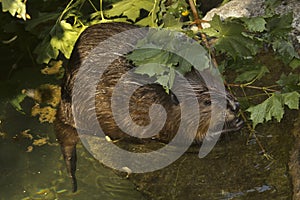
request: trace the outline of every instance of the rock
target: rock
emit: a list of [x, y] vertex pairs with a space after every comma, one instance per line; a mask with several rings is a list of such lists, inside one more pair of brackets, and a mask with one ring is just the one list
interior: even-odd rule
[[[210, 21], [216, 13], [218, 15], [223, 19], [231, 17], [239, 18], [240, 17], [250, 17], [263, 16], [265, 13], [265, 6], [264, 4], [265, 0], [246, 0], [242, 1], [238, 0], [233, 0], [228, 3], [218, 8], [215, 8], [208, 12], [202, 20]], [[292, 24], [293, 29], [291, 33], [294, 45], [297, 50], [300, 46], [300, 0], [284, 0], [280, 4], [274, 11], [278, 14], [285, 14], [293, 11], [294, 18]], [[209, 23], [202, 23], [203, 28], [209, 27]]]
[[296, 50], [300, 51], [300, 1], [298, 0], [285, 0], [287, 1], [283, 1], [276, 9], [276, 12], [279, 14], [290, 13], [288, 12], [293, 12], [293, 20], [292, 25], [293, 29], [292, 31], [292, 35], [296, 49]]
[[[204, 20], [210, 21], [216, 13], [218, 15], [223, 19], [225, 19], [231, 17], [239, 18], [240, 17], [251, 17], [260, 16], [264, 14], [264, 10], [265, 6], [262, 4], [264, 4], [264, 0], [246, 0], [242, 1], [238, 0], [233, 0], [228, 3], [218, 8], [215, 8], [208, 12], [203, 19]], [[203, 23], [203, 28], [209, 27], [209, 23]]]

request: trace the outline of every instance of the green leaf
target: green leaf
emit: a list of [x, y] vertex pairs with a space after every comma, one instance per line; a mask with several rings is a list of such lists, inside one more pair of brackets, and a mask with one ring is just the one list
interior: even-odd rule
[[267, 102], [266, 110], [266, 114], [265, 119], [267, 121], [271, 120], [273, 116], [278, 122], [280, 122], [282, 118], [284, 113], [284, 109], [282, 104], [281, 101], [281, 95], [277, 94], [275, 94], [269, 98]]
[[170, 67], [169, 76], [169, 88], [171, 89], [173, 86], [175, 78], [176, 72], [174, 68], [172, 67]]
[[21, 94], [17, 95], [14, 99], [10, 100], [10, 104], [19, 112], [23, 114], [25, 114], [23, 110], [21, 105], [20, 105], [24, 100], [26, 96], [26, 94]]
[[158, 20], [157, 13], [161, 11], [162, 8], [160, 7], [161, 5], [156, 1], [153, 2], [155, 3], [151, 5], [150, 3], [147, 8], [142, 7], [146, 10], [148, 9], [149, 13], [148, 16], [138, 21], [136, 24], [142, 26], [158, 27], [157, 22]]
[[50, 12], [52, 13], [39, 13], [39, 16], [37, 18], [30, 20], [26, 23], [25, 29], [28, 31], [32, 31], [34, 28], [43, 23], [45, 23], [51, 21], [57, 20], [57, 18], [62, 14], [58, 12], [54, 13]]
[[298, 58], [294, 58], [289, 64], [290, 67], [294, 70], [299, 67], [300, 67], [300, 59]]
[[251, 113], [250, 118], [253, 122], [253, 128], [255, 128], [257, 124], [262, 123], [263, 123], [265, 118], [266, 112], [265, 114], [266, 110], [267, 104], [264, 102], [260, 104], [255, 106], [249, 107], [246, 111], [250, 112]]
[[149, 76], [150, 77], [156, 77], [156, 78], [155, 82], [161, 85], [165, 89], [167, 93], [169, 93], [169, 89], [171, 89], [174, 83], [175, 77], [175, 73], [176, 75], [175, 69], [171, 66], [164, 66], [160, 64], [156, 63], [149, 63], [139, 66], [135, 69], [135, 73], [144, 75], [145, 74]]
[[142, 8], [150, 12], [154, 5], [154, 1], [150, 0], [122, 0], [112, 5], [112, 9], [106, 11], [105, 14], [109, 17], [123, 16], [127, 16], [130, 20], [136, 21], [136, 20], [140, 15], [140, 11]]
[[47, 35], [45, 39], [35, 48], [34, 53], [38, 55], [37, 59], [37, 63], [42, 64], [42, 63], [46, 63], [47, 64], [52, 59], [56, 59], [59, 54], [59, 50], [51, 45], [50, 40], [51, 42], [51, 36], [49, 35]]
[[253, 79], [257, 80], [261, 79], [265, 74], [270, 72], [266, 66], [260, 66], [259, 69], [255, 69], [250, 71], [247, 71], [239, 75], [235, 80], [235, 82], [249, 82], [255, 80]]
[[175, 66], [179, 65], [177, 69], [184, 71], [189, 71], [191, 66], [193, 66], [197, 69], [202, 70], [209, 67], [209, 58], [205, 49], [197, 43], [195, 41], [193, 42], [189, 39], [183, 33], [161, 30], [151, 29], [148, 34], [145, 38], [138, 42], [137, 47], [132, 53], [126, 57], [134, 62], [134, 64], [139, 65], [147, 63], [158, 63], [166, 65], [171, 65]]
[[153, 25], [152, 21], [152, 19], [153, 21], [152, 16], [151, 17], [150, 15], [138, 21], [136, 24], [142, 26], [142, 27], [151, 26], [152, 27], [153, 26], [152, 23]]
[[194, 67], [198, 70], [201, 71], [209, 67], [209, 64], [210, 60], [206, 51], [203, 47], [198, 44], [194, 43], [193, 44], [186, 42], [183, 47], [179, 49], [177, 55], [180, 55], [181, 60], [182, 59], [179, 63], [183, 65], [186, 65], [188, 62]]
[[21, 19], [26, 20], [26, 6], [24, 2], [25, 1], [19, 0], [0, 0], [1, 3], [2, 1], [2, 11], [5, 12], [9, 11], [9, 12], [12, 16], [16, 16], [14, 15], [18, 14], [23, 18]]
[[273, 16], [275, 14], [275, 10], [278, 6], [282, 4], [282, 1], [280, 0], [265, 0], [264, 3], [265, 7], [266, 5], [265, 11], [265, 15], [268, 16]]
[[293, 60], [291, 59], [298, 58], [300, 57], [294, 48], [291, 42], [283, 40], [275, 40], [272, 44], [273, 50], [279, 54], [284, 62], [287, 64]]
[[295, 74], [291, 73], [288, 75], [282, 74], [280, 77], [280, 78], [276, 83], [280, 85], [283, 89], [281, 90], [285, 92], [290, 92], [299, 90], [300, 92], [300, 86], [298, 85], [300, 82], [300, 76], [299, 74]]
[[163, 19], [164, 27], [172, 28], [172, 30], [181, 30], [183, 24], [180, 20], [180, 18], [177, 18], [173, 15], [168, 12], [164, 16], [163, 14]]
[[291, 109], [299, 109], [299, 100], [300, 94], [297, 92], [295, 91], [293, 92], [282, 94], [284, 100], [284, 104], [288, 106]]
[[71, 26], [72, 25], [68, 23], [64, 20], [60, 22], [60, 25], [61, 29], [57, 29], [57, 33], [56, 31], [55, 35], [52, 35], [52, 39], [50, 43], [62, 52], [67, 59], [71, 57], [70, 56], [76, 41], [78, 37], [83, 30], [82, 28], [75, 28]]
[[163, 76], [158, 76], [156, 81], [155, 82], [161, 85], [162, 85], [166, 92], [167, 93], [169, 94], [169, 88], [170, 90], [169, 82], [170, 80], [169, 75], [161, 75]]
[[163, 72], [166, 72], [166, 67], [160, 64], [156, 63], [146, 63], [146, 64], [138, 66], [135, 70], [135, 73], [140, 74], [146, 74], [150, 77], [157, 75], [161, 75], [165, 73]]
[[163, 30], [150, 29], [147, 36], [138, 42], [135, 50], [125, 57], [132, 61], [137, 67], [135, 72], [141, 74], [146, 74], [151, 77], [155, 78], [157, 83], [161, 84], [167, 91], [172, 88], [174, 82], [176, 71], [183, 74], [191, 70], [192, 66], [193, 66], [200, 71], [209, 67], [210, 65], [210, 59], [205, 49], [196, 42], [184, 35], [183, 33]]
[[219, 51], [230, 54], [233, 58], [240, 57], [246, 57], [257, 54], [258, 48], [258, 41], [255, 40], [245, 36], [243, 33], [245, 29], [243, 25], [236, 22], [227, 21], [223, 22], [221, 20], [219, 16], [215, 15], [210, 23], [211, 27], [206, 29], [203, 29], [204, 32], [210, 36], [218, 38], [215, 44], [215, 48]]
[[266, 30], [266, 22], [264, 18], [262, 17], [254, 17], [252, 18], [242, 18], [242, 20], [245, 24], [246, 25], [248, 30], [252, 32], [264, 32], [262, 31]]
[[56, 24], [51, 30], [49, 34], [43, 41], [43, 42], [38, 45], [34, 51], [38, 56], [37, 58], [37, 62], [40, 63], [47, 63], [52, 59], [56, 59], [59, 53], [59, 51], [64, 54], [65, 58], [70, 58], [71, 53], [75, 43], [78, 37], [85, 27], [81, 28], [72, 27], [71, 24], [67, 23], [64, 19], [62, 21]]
[[147, 63], [166, 63], [169, 55], [169, 53], [157, 48], [158, 47], [150, 45], [148, 46], [143, 46], [146, 48], [142, 48], [134, 50], [132, 53], [127, 55], [127, 58], [133, 61], [137, 65], [141, 65]]
[[286, 105], [291, 109], [299, 109], [299, 99], [300, 95], [299, 93], [294, 91], [295, 92], [281, 94], [275, 93], [263, 102], [262, 103], [255, 106], [253, 106], [247, 109], [247, 111], [251, 113], [250, 118], [253, 122], [253, 128], [255, 128], [257, 124], [269, 121], [270, 120], [274, 117], [279, 123], [283, 117], [284, 113], [284, 105]]
[[251, 113], [250, 118], [253, 122], [253, 128], [255, 128], [257, 124], [265, 122], [271, 120], [273, 116], [274, 117], [278, 120], [276, 121], [280, 121], [283, 116], [284, 112], [283, 108], [281, 104], [280, 100], [277, 95], [273, 95], [267, 99], [262, 103], [251, 107], [246, 110], [247, 111]]
[[271, 37], [275, 38], [279, 38], [286, 39], [288, 35], [292, 29], [292, 26], [291, 26], [293, 19], [293, 14], [292, 12], [284, 15], [275, 15], [270, 18], [268, 18], [266, 19], [267, 23], [266, 28], [267, 26], [267, 31], [270, 33]]

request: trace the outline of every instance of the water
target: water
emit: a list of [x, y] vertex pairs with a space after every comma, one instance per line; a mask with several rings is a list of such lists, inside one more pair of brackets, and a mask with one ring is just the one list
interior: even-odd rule
[[[124, 178], [118, 176], [110, 170], [104, 167], [96, 161], [79, 145], [78, 182], [80, 188], [79, 192], [75, 194], [71, 193], [71, 184], [70, 180], [67, 176], [65, 166], [61, 156], [60, 149], [55, 140], [52, 126], [47, 124], [43, 125], [39, 124], [38, 120], [22, 115], [15, 111], [12, 107], [8, 106], [6, 109], [7, 116], [1, 120], [1, 132], [6, 134], [5, 138], [0, 139], [0, 198], [1, 200], [28, 199], [85, 199], [87, 196], [90, 199], [141, 199], [142, 195], [135, 190], [135, 186], [129, 181]], [[48, 136], [49, 140], [44, 146], [36, 146], [32, 145], [33, 141], [28, 138], [23, 138], [19, 133], [28, 128], [32, 129], [28, 133], [32, 134], [34, 140]], [[32, 152], [26, 152], [28, 146], [33, 146]], [[11, 138], [16, 135], [15, 139]]]
[[[171, 165], [161, 170], [144, 174], [132, 174], [128, 180], [124, 174], [118, 174], [100, 164], [80, 145], [78, 149], [78, 169], [77, 173], [79, 190], [76, 194], [71, 193], [71, 183], [66, 173], [59, 147], [55, 140], [52, 125], [39, 123], [37, 119], [19, 113], [13, 108], [7, 104], [1, 117], [1, 132], [6, 133], [6, 137], [0, 139], [0, 188], [1, 200], [12, 199], [87, 199], [145, 199], [249, 199], [291, 199], [291, 184], [288, 172], [289, 152], [293, 139], [287, 135], [292, 123], [291, 119], [286, 119], [280, 124], [274, 122], [267, 125], [259, 127], [257, 135], [266, 149], [270, 152], [274, 159], [268, 160], [260, 154], [261, 150], [253, 138], [247, 146], [248, 133], [245, 131], [228, 136], [218, 143], [211, 153], [203, 159], [197, 158], [198, 147], [194, 146], [178, 160]], [[21, 137], [19, 133], [27, 129], [32, 129], [28, 132], [36, 139], [43, 137], [49, 137], [49, 142], [42, 146], [33, 146], [33, 152], [27, 152], [27, 147], [32, 145], [32, 140]]]
[[[207, 157], [201, 159], [197, 158], [199, 147], [194, 146], [173, 164], [161, 170], [143, 174], [131, 174], [128, 179], [125, 174], [116, 172], [104, 166], [97, 161], [79, 144], [78, 151], [78, 169], [77, 173], [79, 192], [71, 193], [71, 182], [66, 173], [59, 147], [55, 140], [52, 124], [41, 124], [37, 119], [30, 116], [30, 109], [34, 104], [32, 100], [26, 99], [22, 105], [26, 114], [22, 114], [15, 110], [8, 102], [8, 97], [14, 96], [23, 88], [33, 88], [41, 84], [56, 81], [48, 77], [43, 76], [35, 66], [15, 71], [9, 80], [2, 79], [0, 86], [1, 93], [6, 95], [0, 97], [0, 200], [41, 199], [97, 199], [112, 200], [157, 199], [216, 199], [220, 200], [235, 199], [291, 199], [292, 193], [292, 186], [288, 170], [289, 152], [293, 146], [293, 138], [291, 132], [296, 114], [290, 111], [281, 123], [271, 122], [262, 126], [258, 126], [257, 135], [265, 149], [272, 155], [273, 159], [268, 160], [261, 154], [261, 150], [254, 138], [249, 138], [249, 132], [246, 128], [240, 132], [234, 133], [224, 137]], [[33, 146], [33, 141], [42, 138], [49, 138], [43, 146]], [[28, 133], [32, 135], [32, 139], [24, 137], [20, 133], [29, 129]], [[31, 145], [33, 147], [32, 152], [26, 152]]]

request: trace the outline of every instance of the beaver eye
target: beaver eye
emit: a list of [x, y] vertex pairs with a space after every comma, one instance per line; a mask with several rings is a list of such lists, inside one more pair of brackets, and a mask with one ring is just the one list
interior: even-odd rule
[[211, 101], [209, 100], [205, 100], [204, 103], [205, 106], [210, 106], [211, 105]]

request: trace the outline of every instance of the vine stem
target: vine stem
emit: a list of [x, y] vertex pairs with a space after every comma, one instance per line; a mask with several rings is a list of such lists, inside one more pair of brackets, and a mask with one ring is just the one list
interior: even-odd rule
[[[240, 111], [240, 113], [243, 119], [247, 125], [247, 127], [250, 131], [250, 136], [253, 135], [262, 152], [263, 152], [263, 156], [267, 158], [265, 159], [273, 159], [267, 152], [264, 148], [257, 136], [256, 133], [256, 131], [252, 128], [245, 115], [244, 112]], [[201, 23], [204, 22], [208, 22], [200, 19], [196, 8], [193, 0], [189, 0], [189, 4], [191, 8], [193, 14], [194, 20], [194, 22], [200, 30], [204, 28], [202, 26]], [[200, 32], [202, 40], [203, 41], [211, 56], [212, 61], [215, 68], [218, 68], [218, 64], [216, 60], [216, 57], [213, 51], [211, 46], [208, 42], [206, 35], [204, 33]], [[237, 87], [237, 86], [242, 88], [244, 92], [244, 87], [255, 89], [259, 89], [264, 91], [266, 92], [268, 91], [273, 92], [277, 92], [277, 90], [271, 89], [269, 88], [275, 86], [265, 87], [261, 87], [248, 85], [242, 84], [227, 84], [225, 80], [224, 79], [224, 84], [229, 87], [232, 86]]]
[[154, 21], [155, 13], [155, 9], [158, 3], [157, 0], [154, 0], [154, 4], [149, 14], [150, 15], [151, 13], [151, 22], [153, 27], [156, 23], [154, 22], [155, 20]]
[[[205, 22], [209, 22], [205, 20], [201, 20], [199, 17], [195, 4], [193, 0], [189, 0], [189, 4], [191, 8], [193, 14], [194, 20], [194, 24], [196, 24], [199, 30], [203, 29], [202, 25], [201, 23]], [[211, 59], [215, 68], [218, 68], [218, 64], [216, 60], [216, 57], [213, 51], [211, 46], [208, 41], [206, 35], [204, 33], [200, 32], [202, 40], [203, 41], [211, 56]], [[224, 81], [225, 83], [225, 80]]]
[[100, 0], [100, 11], [101, 21], [103, 21], [103, 22], [107, 21], [104, 16], [103, 9], [103, 0]]
[[64, 15], [70, 8], [73, 2], [73, 0], [71, 0], [67, 5], [66, 7], [62, 12], [58, 18], [56, 22], [57, 23], [61, 21], [63, 16], [64, 16]]
[[248, 122], [246, 117], [243, 111], [240, 111], [240, 114], [245, 122], [247, 126], [248, 130], [250, 130], [250, 132], [249, 139], [252, 135], [254, 137], [257, 143], [260, 148], [262, 153], [263, 153], [263, 156], [268, 160], [273, 159], [273, 157], [267, 153], [267, 152], [260, 141], [256, 134], [256, 132], [251, 126], [249, 122]]
[[226, 85], [230, 87], [235, 87], [248, 88], [260, 90], [272, 92], [279, 92], [278, 90], [272, 89], [270, 88], [274, 87], [278, 87], [279, 86], [275, 85], [264, 87], [255, 86], [242, 84], [235, 84], [231, 83]]
[[[88, 0], [90, 4], [94, 10], [94, 11], [98, 12], [97, 8], [95, 6], [91, 1], [92, 0]], [[101, 0], [100, 3], [100, 11], [102, 9], [101, 4]]]

